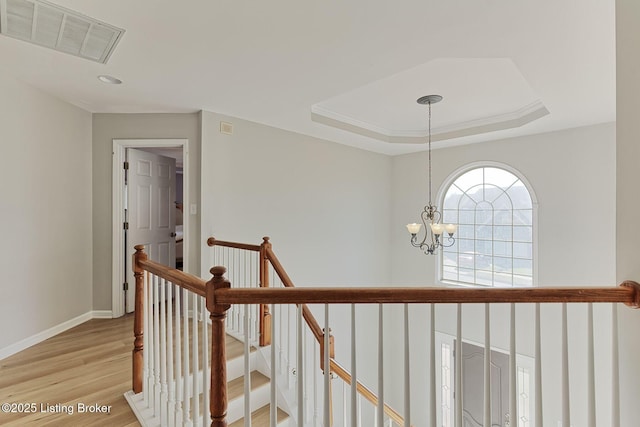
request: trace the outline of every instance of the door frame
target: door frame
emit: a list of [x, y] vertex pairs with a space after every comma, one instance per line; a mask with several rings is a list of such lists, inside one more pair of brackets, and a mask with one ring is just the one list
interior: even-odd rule
[[[126, 160], [126, 148], [150, 148], [154, 147], [171, 148], [182, 148], [183, 154], [183, 209], [190, 207], [189, 194], [189, 160], [188, 139], [113, 139], [112, 174], [112, 318], [124, 316], [124, 293], [122, 288], [124, 272], [123, 260], [124, 256], [124, 240], [123, 225], [125, 220], [124, 213], [124, 170], [123, 165]], [[183, 216], [183, 271], [189, 271], [189, 237], [190, 215], [187, 211]], [[135, 284], [129, 284], [129, 292], [135, 292]]]
[[[450, 370], [450, 383], [449, 396], [450, 400], [453, 404], [450, 409], [450, 419], [455, 421], [455, 363], [454, 354], [456, 336], [443, 332], [435, 331], [436, 381], [436, 397], [437, 425], [442, 425], [442, 355], [441, 351], [443, 343], [449, 345], [451, 349], [449, 362]], [[534, 390], [535, 366], [535, 358], [516, 352], [516, 369], [523, 368], [527, 370], [530, 376], [529, 404], [530, 420], [530, 425], [535, 425], [535, 394]], [[462, 342], [476, 346], [484, 349], [484, 344], [480, 342], [468, 339], [463, 337]], [[509, 355], [509, 350], [490, 345], [491, 351], [497, 352]], [[519, 379], [516, 379], [516, 386], [519, 387]], [[513, 427], [517, 427], [517, 421]]]

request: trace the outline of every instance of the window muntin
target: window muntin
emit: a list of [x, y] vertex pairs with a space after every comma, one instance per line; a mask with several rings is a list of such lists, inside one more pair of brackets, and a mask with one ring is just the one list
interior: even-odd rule
[[455, 245], [443, 249], [441, 260], [441, 270], [442, 280], [466, 284], [502, 287], [533, 285], [533, 204], [531, 195], [523, 181], [511, 172], [494, 166], [474, 168], [459, 176], [446, 190], [442, 204], [443, 208], [443, 223], [458, 223], [457, 239]]

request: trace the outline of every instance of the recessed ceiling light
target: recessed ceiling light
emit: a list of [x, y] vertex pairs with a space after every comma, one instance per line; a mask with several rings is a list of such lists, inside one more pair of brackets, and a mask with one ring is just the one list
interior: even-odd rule
[[111, 84], [120, 84], [123, 82], [122, 81], [114, 77], [107, 75], [99, 75], [98, 78], [101, 82]]

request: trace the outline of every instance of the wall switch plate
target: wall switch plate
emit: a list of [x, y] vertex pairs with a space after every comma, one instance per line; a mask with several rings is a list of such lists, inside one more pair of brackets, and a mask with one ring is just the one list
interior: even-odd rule
[[196, 215], [197, 213], [197, 205], [195, 204], [190, 204], [190, 214], [192, 215]]

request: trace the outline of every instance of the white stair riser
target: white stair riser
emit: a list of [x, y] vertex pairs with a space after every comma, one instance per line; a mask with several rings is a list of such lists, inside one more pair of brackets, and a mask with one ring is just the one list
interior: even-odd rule
[[[250, 397], [250, 402], [251, 412], [252, 412], [268, 404], [270, 400], [270, 387], [269, 382], [252, 390]], [[244, 417], [244, 395], [228, 402], [227, 415], [227, 422], [231, 423]]]
[[[244, 375], [244, 355], [231, 360], [227, 362], [227, 382], [231, 381]], [[249, 357], [250, 367], [250, 371], [255, 369], [256, 363], [256, 356], [255, 352], [251, 352]]]

